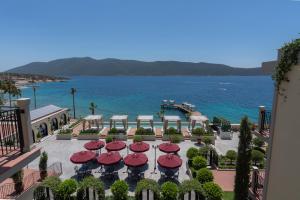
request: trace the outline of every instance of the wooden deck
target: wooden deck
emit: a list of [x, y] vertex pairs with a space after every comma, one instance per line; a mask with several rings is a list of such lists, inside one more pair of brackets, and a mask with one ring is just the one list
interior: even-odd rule
[[162, 138], [162, 132], [161, 128], [155, 128], [155, 137], [158, 138]]
[[137, 128], [130, 128], [130, 129], [127, 135], [128, 137], [128, 139], [132, 139], [134, 136], [136, 132]]

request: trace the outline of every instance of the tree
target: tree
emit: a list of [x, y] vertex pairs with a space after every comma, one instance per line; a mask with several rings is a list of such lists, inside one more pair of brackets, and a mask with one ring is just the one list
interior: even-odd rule
[[239, 140], [238, 153], [236, 167], [235, 186], [234, 191], [235, 195], [234, 199], [237, 200], [243, 200], [247, 199], [248, 195], [248, 190], [250, 174], [251, 154], [251, 145], [252, 137], [248, 119], [247, 117], [244, 117], [241, 122], [240, 127], [240, 133]]
[[191, 160], [195, 157], [199, 155], [199, 153], [198, 149], [194, 147], [190, 147], [187, 151], [186, 155], [189, 160]]
[[261, 148], [264, 144], [264, 141], [257, 137], [253, 139], [253, 144], [257, 147]]
[[121, 180], [118, 180], [114, 182], [111, 187], [111, 191], [113, 195], [113, 199], [116, 200], [127, 200], [128, 198], [128, 191], [129, 187], [127, 183], [125, 181]]
[[16, 87], [15, 83], [11, 80], [6, 80], [2, 82], [2, 87], [1, 89], [5, 92], [3, 93], [7, 93], [9, 97], [9, 104], [11, 108], [12, 104], [11, 106], [12, 98], [11, 100], [12, 95], [13, 97], [17, 96], [21, 96], [21, 91], [20, 89]]
[[168, 181], [164, 183], [161, 187], [162, 200], [172, 200], [177, 199], [177, 196], [179, 192], [179, 190], [176, 184], [172, 182]]
[[201, 169], [197, 172], [197, 176], [196, 177], [198, 181], [202, 184], [203, 184], [207, 182], [212, 182], [214, 177], [213, 176], [212, 172], [208, 169], [207, 168], [203, 168]]
[[192, 165], [195, 170], [200, 170], [198, 169], [205, 168], [207, 165], [207, 161], [204, 157], [200, 156], [197, 156], [193, 158]]
[[195, 179], [191, 180], [186, 180], [181, 183], [179, 187], [179, 199], [184, 199], [184, 196], [185, 194], [190, 192], [193, 191], [197, 194], [197, 200], [205, 200], [205, 195], [202, 186], [199, 181], [198, 181]]
[[73, 118], [75, 119], [76, 118], [75, 105], [75, 93], [77, 92], [75, 88], [71, 88], [71, 92], [73, 105]]
[[13, 179], [15, 192], [18, 194], [19, 194], [24, 190], [23, 179], [23, 170], [21, 170], [17, 172], [13, 175], [12, 176], [11, 178]]
[[210, 137], [206, 136], [203, 137], [203, 142], [206, 144], [204, 145], [208, 145], [212, 144], [212, 139]]
[[233, 150], [228, 150], [226, 154], [226, 156], [230, 161], [230, 163], [231, 165], [233, 161], [236, 160], [237, 156], [237, 153]]
[[251, 158], [253, 163], [255, 164], [253, 165], [257, 165], [257, 163], [261, 163], [259, 162], [263, 161], [264, 157], [264, 154], [261, 152], [257, 150], [252, 150]]
[[91, 102], [90, 105], [89, 109], [91, 112], [93, 116], [95, 114], [95, 110], [97, 107], [97, 105], [93, 102]]
[[43, 179], [44, 181], [45, 177], [47, 177], [47, 166], [48, 156], [46, 152], [45, 151], [41, 154], [39, 163], [40, 177], [42, 181]]
[[[222, 200], [223, 196], [223, 192], [219, 185], [216, 184], [212, 182], [208, 182], [204, 184], [203, 185], [203, 189], [206, 195], [206, 199], [209, 200]], [[246, 198], [244, 199], [242, 200], [244, 200], [248, 199]]]

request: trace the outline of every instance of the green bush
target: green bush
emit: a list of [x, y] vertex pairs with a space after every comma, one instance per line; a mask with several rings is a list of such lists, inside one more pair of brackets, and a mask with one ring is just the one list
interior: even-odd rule
[[54, 193], [56, 193], [58, 189], [58, 187], [61, 183], [61, 181], [59, 177], [51, 176], [49, 177], [47, 177], [43, 180], [42, 185], [42, 186], [50, 188], [53, 192]]
[[253, 139], [253, 144], [257, 147], [261, 148], [264, 144], [264, 141], [257, 137]]
[[60, 130], [58, 134], [62, 135], [67, 134], [72, 134], [73, 130], [69, 128], [70, 129], [64, 129]]
[[142, 192], [144, 189], [148, 189], [152, 191], [153, 191], [154, 195], [154, 200], [159, 200], [160, 196], [160, 189], [159, 185], [155, 180], [147, 179], [141, 179], [137, 184], [135, 191], [135, 198], [136, 200], [140, 200], [141, 198]]
[[199, 170], [197, 174], [197, 179], [201, 184], [205, 184], [204, 183], [213, 181], [213, 176], [212, 172], [208, 169], [207, 168], [203, 168]]
[[193, 179], [194, 180], [186, 180], [182, 182], [179, 188], [179, 199], [184, 199], [184, 195], [189, 192], [194, 190], [198, 197], [198, 200], [205, 200], [205, 197], [204, 192], [201, 185], [197, 180]]
[[264, 158], [264, 154], [261, 152], [257, 150], [252, 150], [251, 157], [251, 159], [254, 164], [255, 165], [256, 165], [261, 162], [262, 162]]
[[47, 177], [47, 165], [48, 159], [48, 155], [45, 151], [41, 154], [39, 164], [40, 177], [42, 181], [43, 179], [44, 181], [45, 177]]
[[146, 129], [141, 127], [137, 129], [135, 134], [138, 135], [154, 135], [154, 133], [152, 129]]
[[212, 182], [208, 182], [204, 184], [202, 185], [204, 186], [202, 186], [206, 196], [207, 200], [222, 200], [223, 196], [223, 192], [219, 185], [216, 184]]
[[34, 200], [43, 200], [47, 199], [46, 196], [47, 198], [46, 190], [45, 192], [45, 187], [40, 185], [41, 186], [36, 187], [33, 192], [33, 194]]
[[88, 129], [84, 130], [82, 130], [81, 129], [80, 134], [98, 134], [99, 132], [99, 130], [95, 129]]
[[129, 187], [127, 183], [124, 181], [122, 180], [118, 180], [114, 182], [111, 187], [111, 191], [113, 195], [113, 199], [116, 200], [127, 200], [128, 196], [128, 191]]
[[57, 191], [57, 195], [58, 199], [71, 199], [71, 195], [77, 190], [77, 182], [73, 179], [67, 179], [65, 180], [58, 185]]
[[182, 137], [179, 135], [170, 135], [170, 137], [169, 137], [171, 142], [174, 143], [180, 143], [182, 141]]
[[163, 184], [162, 183], [161, 190], [161, 199], [164, 200], [172, 200], [177, 199], [177, 196], [179, 191], [177, 185], [175, 183], [168, 181]]
[[17, 172], [13, 175], [12, 176], [11, 178], [13, 179], [15, 192], [18, 194], [20, 194], [24, 189], [23, 181], [23, 177], [24, 175], [23, 170], [21, 170]]
[[198, 136], [202, 136], [206, 134], [206, 132], [204, 128], [197, 128], [192, 130], [192, 135]]
[[227, 132], [230, 131], [231, 127], [231, 125], [230, 121], [226, 120], [227, 119], [222, 119], [221, 128], [223, 132]]
[[207, 165], [207, 161], [204, 157], [200, 156], [197, 156], [193, 158], [192, 165], [195, 170], [200, 170], [198, 169], [205, 168]]
[[194, 147], [190, 147], [187, 151], [186, 155], [189, 160], [191, 160], [195, 157], [199, 155], [199, 150], [198, 149]]
[[226, 159], [227, 157], [230, 161], [230, 164], [232, 164], [234, 160], [235, 161], [237, 158], [237, 152], [233, 150], [228, 150], [226, 154]]
[[109, 143], [113, 141], [113, 137], [111, 136], [107, 136], [105, 139], [106, 143]]
[[108, 134], [113, 135], [121, 134], [125, 134], [127, 132], [123, 129], [111, 128], [108, 132]]
[[98, 196], [98, 200], [104, 200], [105, 198], [105, 192], [103, 183], [98, 179], [92, 176], [89, 176], [85, 178], [79, 184], [79, 186], [77, 192], [77, 199], [83, 199], [85, 190], [88, 188], [94, 189], [97, 192]]
[[207, 158], [207, 157], [209, 153], [212, 148], [209, 146], [204, 146], [200, 148], [199, 151], [199, 155], [205, 157], [203, 158]]
[[177, 135], [181, 134], [180, 130], [179, 133], [175, 128], [171, 127], [169, 128], [166, 130], [165, 130], [164, 134], [169, 135]]
[[141, 135], [135, 135], [133, 139], [133, 142], [142, 142], [143, 140]]
[[213, 118], [213, 125], [218, 126], [222, 125], [221, 124], [221, 119], [215, 116]]
[[203, 140], [203, 142], [207, 145], [212, 144], [212, 140], [211, 137], [204, 136], [202, 140]]

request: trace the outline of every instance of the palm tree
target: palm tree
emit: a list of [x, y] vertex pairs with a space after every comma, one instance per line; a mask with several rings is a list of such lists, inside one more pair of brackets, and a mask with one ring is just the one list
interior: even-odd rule
[[5, 84], [1, 87], [4, 89], [4, 93], [8, 93], [9, 97], [9, 104], [11, 108], [11, 96], [15, 97], [16, 96], [21, 96], [21, 90], [18, 88], [16, 86], [14, 82], [10, 80], [7, 80], [3, 83]]
[[91, 112], [93, 116], [95, 114], [95, 110], [97, 107], [97, 105], [93, 102], [91, 102], [90, 105], [89, 109]]
[[73, 114], [74, 120], [76, 118], [75, 105], [75, 93], [77, 92], [75, 88], [71, 88], [71, 94], [73, 98]]

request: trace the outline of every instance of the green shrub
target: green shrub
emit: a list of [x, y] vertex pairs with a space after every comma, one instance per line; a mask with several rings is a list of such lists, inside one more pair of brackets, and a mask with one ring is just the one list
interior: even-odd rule
[[80, 134], [98, 134], [99, 132], [99, 130], [95, 129], [88, 129], [84, 130], [82, 130], [81, 129]]
[[266, 151], [263, 149], [259, 147], [255, 147], [257, 146], [253, 147], [253, 150], [256, 150], [262, 152], [264, 154], [266, 154]]
[[111, 136], [107, 136], [105, 139], [106, 143], [109, 143], [113, 141], [113, 137]]
[[34, 200], [43, 200], [47, 199], [47, 195], [45, 189], [45, 187], [40, 185], [41, 186], [36, 187], [34, 190], [33, 194]]
[[230, 131], [231, 127], [231, 125], [230, 121], [226, 120], [227, 119], [222, 119], [221, 128], [223, 132], [227, 132]]
[[57, 195], [58, 199], [70, 199], [72, 194], [77, 190], [77, 182], [73, 179], [67, 179], [65, 180], [58, 185], [57, 191]]
[[161, 195], [162, 195], [161, 199], [164, 200], [172, 200], [177, 199], [177, 196], [179, 191], [177, 185], [175, 183], [168, 181], [163, 184], [162, 183], [161, 190]]
[[127, 132], [123, 129], [111, 128], [108, 132], [108, 134], [113, 135], [121, 134], [125, 134]]
[[41, 154], [39, 164], [40, 177], [42, 181], [43, 179], [44, 181], [45, 177], [47, 177], [47, 168], [48, 156], [46, 152], [45, 151]]
[[141, 179], [137, 184], [135, 191], [135, 198], [136, 200], [140, 200], [141, 198], [142, 192], [144, 189], [148, 189], [152, 191], [153, 191], [154, 195], [154, 200], [159, 200], [160, 196], [160, 189], [159, 185], [155, 180], [147, 179]]
[[203, 158], [207, 158], [207, 157], [209, 153], [212, 148], [209, 146], [204, 146], [200, 148], [199, 151], [199, 155], [205, 157]]
[[223, 192], [219, 185], [216, 184], [212, 182], [208, 182], [204, 184], [202, 185], [204, 186], [202, 186], [206, 196], [207, 200], [222, 200], [223, 196]]
[[262, 162], [264, 158], [264, 154], [261, 152], [257, 150], [252, 150], [251, 157], [251, 159], [254, 164], [255, 165], [256, 165], [261, 162]]
[[135, 135], [133, 139], [133, 142], [142, 142], [143, 140], [141, 135]]
[[194, 190], [198, 197], [198, 200], [205, 200], [205, 197], [204, 192], [201, 185], [197, 180], [193, 179], [194, 180], [186, 180], [182, 182], [179, 188], [179, 199], [184, 199], [184, 195], [189, 192]]
[[135, 134], [138, 135], [154, 135], [154, 133], [152, 129], [146, 129], [141, 127], [137, 129]]
[[175, 128], [171, 127], [169, 128], [166, 130], [165, 130], [164, 134], [169, 135], [176, 135], [181, 134], [180, 130], [179, 133]]
[[202, 140], [203, 140], [203, 142], [207, 145], [212, 144], [212, 139], [210, 138], [212, 137], [204, 136]]
[[180, 143], [182, 141], [182, 137], [179, 135], [170, 135], [170, 137], [169, 138], [172, 143]]
[[83, 199], [85, 190], [88, 188], [94, 189], [97, 193], [98, 195], [98, 199], [100, 200], [104, 200], [105, 196], [105, 192], [103, 183], [97, 178], [96, 178], [92, 176], [89, 176], [85, 178], [79, 184], [79, 186], [77, 192], [77, 199]]
[[186, 155], [189, 160], [191, 160], [195, 157], [199, 155], [199, 150], [198, 149], [194, 147], [190, 147], [187, 151]]
[[204, 128], [197, 128], [192, 130], [192, 135], [198, 136], [202, 136], [206, 134], [206, 132]]
[[67, 134], [72, 134], [73, 130], [74, 129], [69, 129], [71, 128], [67, 129], [64, 129], [60, 130], [58, 134], [62, 135]]
[[128, 191], [129, 187], [127, 183], [125, 181], [121, 180], [118, 180], [114, 182], [111, 187], [111, 191], [113, 195], [113, 199], [116, 200], [127, 200], [128, 195]]
[[257, 147], [261, 148], [264, 144], [264, 141], [257, 137], [253, 139], [253, 144]]
[[11, 178], [13, 179], [15, 192], [18, 194], [20, 194], [24, 189], [23, 181], [23, 177], [24, 175], [23, 170], [21, 170], [17, 172], [13, 175], [12, 176]]
[[50, 188], [53, 192], [54, 193], [56, 193], [58, 189], [59, 184], [60, 186], [61, 181], [59, 177], [51, 176], [49, 177], [47, 177], [43, 180], [42, 185], [42, 186]]
[[221, 124], [221, 119], [215, 116], [213, 118], [213, 125], [220, 126]]
[[204, 157], [200, 156], [197, 156], [193, 158], [192, 165], [195, 170], [200, 170], [198, 169], [205, 168], [207, 165], [207, 161]]
[[228, 150], [226, 154], [226, 159], [227, 157], [230, 161], [230, 164], [233, 164], [231, 163], [237, 159], [237, 152], [233, 150]]
[[199, 170], [197, 174], [197, 179], [201, 184], [205, 184], [204, 183], [213, 181], [213, 176], [212, 172], [208, 169], [207, 168], [203, 168]]

